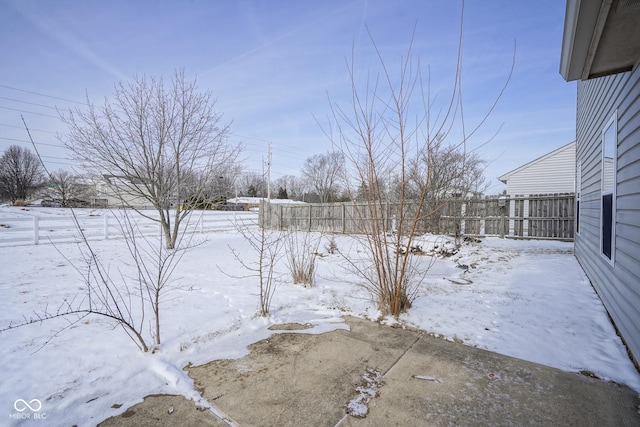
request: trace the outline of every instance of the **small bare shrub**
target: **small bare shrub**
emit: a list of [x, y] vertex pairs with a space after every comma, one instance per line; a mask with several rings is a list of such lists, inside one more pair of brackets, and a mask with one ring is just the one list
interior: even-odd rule
[[307, 287], [312, 287], [315, 283], [315, 276], [317, 259], [316, 256], [321, 239], [320, 236], [315, 236], [311, 233], [303, 232], [292, 232], [287, 235], [285, 243], [287, 255], [287, 265], [292, 277], [293, 284], [301, 284]]
[[325, 249], [328, 253], [333, 255], [334, 254], [338, 253], [338, 247], [334, 236], [330, 236], [328, 243], [325, 245]]

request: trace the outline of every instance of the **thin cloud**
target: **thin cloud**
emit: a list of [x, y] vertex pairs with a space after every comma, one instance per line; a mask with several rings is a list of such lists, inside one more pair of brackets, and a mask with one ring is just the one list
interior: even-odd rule
[[124, 81], [129, 80], [126, 75], [84, 44], [76, 37], [55, 21], [44, 16], [38, 14], [29, 9], [24, 2], [11, 2], [10, 5], [23, 17], [51, 39], [56, 41], [68, 49], [72, 51], [96, 67], [119, 80]]
[[[272, 39], [268, 39], [258, 46], [248, 51], [234, 57], [199, 74], [200, 76], [204, 76], [250, 56], [265, 49], [273, 46], [277, 43], [287, 39], [310, 27], [314, 26], [319, 23], [330, 21], [333, 16], [339, 15], [351, 5], [347, 4], [327, 15], [322, 15], [308, 22], [302, 24]], [[365, 10], [366, 8], [366, 1], [365, 3]]]

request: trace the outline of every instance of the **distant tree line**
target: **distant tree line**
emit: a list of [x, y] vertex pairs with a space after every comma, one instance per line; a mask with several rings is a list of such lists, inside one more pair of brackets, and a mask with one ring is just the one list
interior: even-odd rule
[[[79, 174], [63, 169], [56, 170], [46, 175], [37, 156], [31, 150], [13, 144], [0, 156], [0, 200], [13, 203], [38, 198], [62, 207], [90, 205], [93, 199], [99, 196], [96, 191], [96, 183], [104, 181], [104, 177]], [[319, 203], [341, 202], [353, 200], [366, 200], [367, 189], [373, 186], [382, 190], [381, 195], [390, 202], [397, 200], [399, 186], [402, 178], [398, 172], [391, 170], [375, 184], [368, 182], [349, 183], [345, 178], [345, 164], [341, 153], [335, 151], [322, 154], [316, 154], [306, 159], [300, 171], [300, 176], [286, 175], [271, 181], [271, 193], [273, 198]], [[459, 147], [447, 146], [443, 142], [435, 146], [430, 153], [424, 152], [417, 153], [409, 162], [408, 187], [408, 197], [415, 197], [422, 192], [425, 182], [429, 183], [427, 190], [430, 200], [437, 200], [446, 198], [453, 194], [464, 195], [482, 194], [489, 187], [483, 174], [486, 163], [477, 153], [465, 154]], [[244, 172], [242, 164], [233, 164], [220, 171], [220, 176], [213, 177], [202, 192], [207, 203], [201, 203], [199, 207], [206, 206], [211, 207], [214, 203], [236, 197], [267, 197], [267, 179], [262, 173]]]

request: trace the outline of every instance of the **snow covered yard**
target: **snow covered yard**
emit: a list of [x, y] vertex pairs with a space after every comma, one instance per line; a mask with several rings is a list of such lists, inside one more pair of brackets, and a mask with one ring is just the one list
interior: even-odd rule
[[[246, 346], [269, 336], [272, 324], [295, 322], [315, 325], [303, 333], [318, 333], [346, 327], [340, 316], [346, 314], [376, 319], [380, 316], [369, 296], [343, 268], [340, 254], [319, 256], [317, 283], [313, 289], [294, 285], [285, 277], [277, 288], [269, 318], [256, 317], [258, 287], [255, 278], [236, 278], [244, 274], [228, 248], [232, 247], [248, 257], [254, 256], [241, 236], [229, 231], [205, 235], [206, 241], [191, 250], [183, 260], [161, 308], [162, 346], [154, 353], [142, 353], [120, 328], [98, 317], [88, 317], [56, 335], [59, 329], [69, 324], [65, 317], [0, 333], [0, 365], [3, 369], [0, 403], [11, 425], [30, 425], [33, 419], [18, 419], [15, 404], [37, 400], [43, 405], [39, 413], [56, 425], [93, 425], [141, 401], [144, 396], [155, 393], [172, 393], [200, 399], [182, 368], [189, 363], [201, 364], [214, 359], [240, 357], [247, 353]], [[478, 243], [465, 244], [457, 254], [436, 260], [411, 310], [398, 320], [448, 339], [570, 371], [589, 371], [600, 377], [621, 382], [640, 392], [640, 379], [595, 292], [573, 256], [571, 243], [540, 241], [521, 241], [487, 238]], [[83, 279], [75, 268], [81, 266], [79, 247], [71, 242], [55, 245], [0, 247], [0, 328], [42, 311], [54, 312], [67, 302], [83, 299]], [[102, 260], [110, 266], [112, 275], [119, 280], [131, 280], [136, 276], [123, 240], [106, 240], [92, 243]], [[356, 247], [351, 236], [334, 236], [338, 249], [344, 252]], [[432, 245], [436, 237], [426, 236], [422, 242], [423, 249]]]
[[455, 255], [446, 260], [468, 268], [467, 272], [455, 276], [467, 280], [433, 280], [425, 286], [425, 293], [401, 319], [428, 331], [481, 348], [569, 371], [589, 371], [603, 378], [625, 383], [636, 390], [640, 390], [640, 379], [611, 323], [606, 311], [574, 256], [572, 243], [549, 241], [528, 241], [488, 238], [478, 244], [466, 245]]

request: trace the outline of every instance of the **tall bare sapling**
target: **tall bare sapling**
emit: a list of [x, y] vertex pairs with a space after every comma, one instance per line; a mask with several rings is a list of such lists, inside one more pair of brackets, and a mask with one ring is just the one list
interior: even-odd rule
[[[331, 115], [330, 125], [323, 128], [337, 150], [341, 151], [347, 163], [345, 185], [350, 189], [353, 201], [359, 197], [364, 200], [363, 204], [353, 203], [361, 227], [362, 245], [367, 255], [360, 257], [344, 257], [348, 268], [359, 276], [363, 284], [373, 296], [383, 314], [397, 316], [408, 309], [415, 299], [433, 261], [429, 257], [415, 256], [410, 249], [419, 233], [421, 223], [440, 208], [427, 204], [432, 176], [429, 169], [434, 165], [429, 160], [445, 140], [450, 146], [462, 148], [464, 154], [468, 138], [474, 134], [485, 121], [486, 116], [473, 126], [468, 126], [464, 120], [462, 97], [462, 26], [461, 22], [457, 64], [453, 86], [444, 109], [433, 118], [431, 108], [434, 102], [430, 94], [429, 74], [424, 75], [419, 59], [414, 56], [412, 38], [405, 57], [393, 66], [385, 59], [370, 33], [369, 36], [377, 56], [378, 71], [368, 70], [363, 81], [359, 77], [354, 52], [348, 66], [352, 100], [344, 107], [330, 99]], [[424, 153], [427, 159], [422, 176], [411, 175], [411, 161], [417, 153]], [[461, 134], [454, 142], [453, 128], [462, 128]], [[501, 95], [501, 90], [486, 114], [491, 112]], [[392, 180], [395, 184], [392, 192], [388, 187]]]

